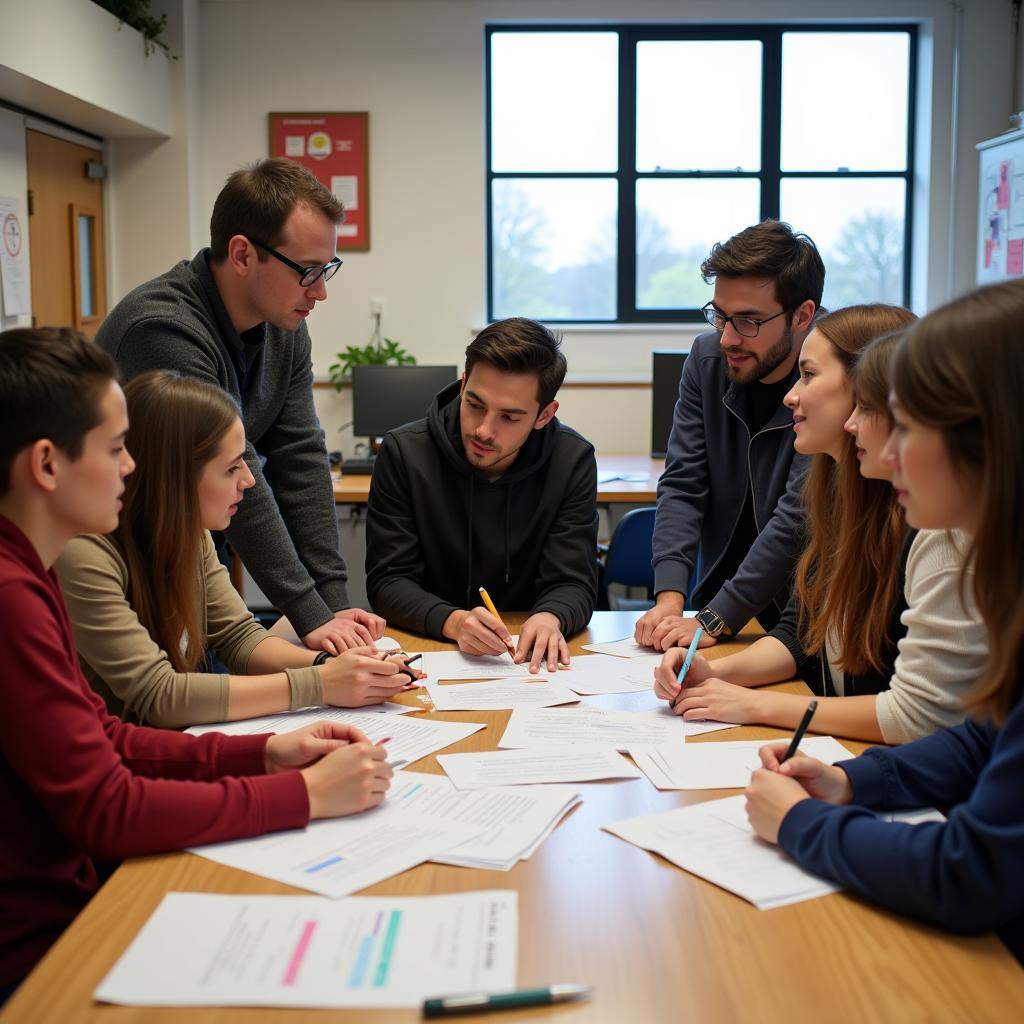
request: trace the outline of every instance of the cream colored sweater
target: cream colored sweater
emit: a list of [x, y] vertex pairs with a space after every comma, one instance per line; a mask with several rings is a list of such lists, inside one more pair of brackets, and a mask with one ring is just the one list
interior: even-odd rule
[[970, 538], [958, 531], [921, 530], [912, 543], [906, 569], [906, 609], [900, 619], [908, 630], [898, 644], [898, 653], [889, 689], [876, 695], [876, 714], [884, 741], [896, 745], [928, 735], [939, 729], [959, 723], [964, 717], [962, 700], [981, 674], [987, 653], [987, 635], [973, 601], [973, 574], [969, 572], [963, 585], [966, 608], [960, 598], [960, 572]]
[[[177, 672], [162, 649], [139, 620], [127, 599], [128, 569], [120, 553], [108, 536], [90, 535], [74, 538], [55, 565], [70, 614], [81, 666], [91, 686], [104, 698], [111, 712], [127, 720], [170, 729], [225, 720], [228, 713], [229, 675], [203, 672]], [[269, 635], [252, 616], [230, 582], [228, 574], [218, 560], [208, 531], [205, 535], [197, 581], [200, 593], [201, 623], [207, 646], [236, 674], [245, 674], [252, 651]], [[291, 708], [322, 704], [323, 690], [318, 668], [286, 669], [291, 689]]]

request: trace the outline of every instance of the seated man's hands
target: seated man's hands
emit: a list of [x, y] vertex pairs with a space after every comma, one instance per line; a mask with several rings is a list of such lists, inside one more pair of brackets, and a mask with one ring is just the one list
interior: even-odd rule
[[386, 622], [382, 617], [358, 608], [350, 608], [335, 613], [330, 620], [303, 636], [302, 640], [306, 647], [313, 650], [325, 650], [334, 655], [351, 648], [368, 646], [373, 647], [375, 641], [383, 636]]
[[447, 638], [455, 641], [463, 653], [473, 655], [500, 655], [506, 653], [513, 654], [511, 635], [498, 619], [482, 606], [478, 606], [470, 611], [458, 610], [450, 614], [443, 627], [442, 633]]
[[555, 672], [561, 666], [569, 666], [569, 655], [566, 641], [561, 631], [560, 621], [554, 614], [547, 612], [538, 612], [529, 617], [521, 628], [518, 648], [514, 656], [515, 663], [522, 663], [529, 659], [529, 671], [533, 674], [538, 674], [545, 665], [548, 672]]

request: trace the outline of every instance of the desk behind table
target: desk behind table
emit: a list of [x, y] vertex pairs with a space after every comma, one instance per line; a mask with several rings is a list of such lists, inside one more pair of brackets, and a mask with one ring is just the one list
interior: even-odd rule
[[[766, 912], [607, 833], [600, 826], [617, 820], [726, 795], [736, 791], [658, 792], [646, 779], [579, 785], [583, 801], [528, 860], [506, 874], [425, 864], [364, 891], [374, 894], [405, 895], [510, 888], [519, 891], [519, 983], [524, 986], [570, 981], [593, 983], [596, 997], [588, 1004], [502, 1013], [500, 1021], [571, 1019], [575, 1022], [629, 1022], [830, 1021], [1008, 1021], [1024, 1015], [1024, 973], [996, 937], [956, 937], [876, 908], [844, 892]], [[134, 859], [122, 865], [13, 998], [0, 1020], [9, 1022], [296, 1022], [409, 1022], [420, 1018], [412, 1011], [298, 1011], [279, 1009], [156, 1009], [104, 1006], [92, 1003], [91, 994], [168, 890], [234, 893], [286, 893], [298, 890], [182, 853]], [[485, 722], [488, 727], [443, 752], [495, 749], [508, 718], [507, 712], [433, 713], [440, 719]], [[603, 612], [569, 646], [577, 654], [584, 642], [618, 639], [632, 632], [635, 613]], [[772, 728], [745, 727], [696, 738], [693, 742], [777, 738], [788, 734]], [[389, 631], [411, 650], [443, 649], [449, 646]], [[609, 707], [631, 708], [636, 695], [612, 695], [588, 699]], [[416, 771], [439, 772], [435, 756], [410, 766]], [[711, 658], [736, 649], [735, 642], [708, 650]], [[800, 682], [778, 687], [791, 692], [807, 692]], [[508, 625], [516, 628], [526, 616], [509, 614]], [[174, 951], [168, 950], [167, 971], [174, 971]], [[419, 706], [414, 692], [399, 699]], [[464, 1018], [499, 1022], [497, 1016]], [[865, 745], [847, 743], [855, 753]]]

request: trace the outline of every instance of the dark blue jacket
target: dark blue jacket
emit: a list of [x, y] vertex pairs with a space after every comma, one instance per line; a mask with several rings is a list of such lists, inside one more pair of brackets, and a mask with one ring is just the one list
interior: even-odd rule
[[[884, 906], [959, 933], [972, 934], [997, 930], [1019, 961], [1024, 959], [1024, 702], [1019, 699], [1003, 728], [971, 721], [896, 748], [871, 748], [858, 758], [838, 764], [852, 780], [855, 805], [836, 807], [814, 799], [801, 801], [784, 818], [779, 835], [780, 845], [804, 867]], [[909, 825], [882, 821], [870, 810], [919, 807], [926, 805], [950, 806], [948, 821]]]
[[[668, 590], [689, 594], [694, 607], [710, 606], [735, 633], [770, 603], [781, 611], [788, 601], [792, 573], [804, 543], [801, 489], [808, 458], [794, 453], [791, 412], [782, 405], [753, 437], [746, 421], [746, 392], [761, 384], [738, 385], [728, 381], [717, 332], [708, 332], [696, 338], [685, 362], [667, 450], [666, 469], [659, 483], [653, 553], [656, 592]], [[752, 482], [757, 537], [733, 578], [712, 594], [701, 588], [726, 552], [744, 507], [747, 491]], [[702, 575], [693, 588], [690, 578], [699, 549]], [[794, 367], [790, 382], [796, 381], [798, 370]]]

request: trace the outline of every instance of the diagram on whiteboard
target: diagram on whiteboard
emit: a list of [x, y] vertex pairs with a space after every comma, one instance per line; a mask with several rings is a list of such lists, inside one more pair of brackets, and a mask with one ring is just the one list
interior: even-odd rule
[[992, 283], [1009, 278], [1024, 276], [1024, 133], [1014, 132], [977, 145], [980, 152], [979, 195], [979, 233], [977, 279], [978, 284]]

